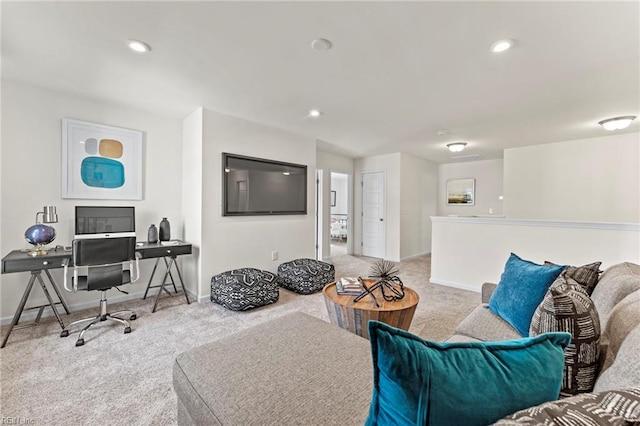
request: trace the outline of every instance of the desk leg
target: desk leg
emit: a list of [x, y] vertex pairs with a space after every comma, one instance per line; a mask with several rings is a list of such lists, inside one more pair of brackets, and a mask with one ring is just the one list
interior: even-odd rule
[[[42, 275], [38, 273], [37, 278], [46, 297], [56, 318], [60, 325], [63, 331], [65, 327], [63, 322], [58, 313], [53, 300], [47, 289], [44, 281], [41, 276]], [[39, 318], [40, 314], [39, 316], [38, 314], [38, 320]]]
[[152, 312], [156, 311], [158, 301], [163, 290], [167, 291], [171, 295], [164, 287], [168, 283], [166, 282], [167, 276], [170, 276], [177, 294], [177, 289], [175, 286], [175, 282], [171, 274], [171, 266], [175, 266], [180, 282], [182, 288], [186, 298], [187, 304], [191, 304], [186, 291], [180, 270], [175, 257], [171, 257], [168, 264], [165, 257], [166, 268], [167, 268], [161, 284], [159, 292], [157, 293]]
[[160, 258], [157, 258], [151, 275], [149, 279], [148, 284], [143, 297], [143, 300], [146, 299], [149, 289], [150, 289], [153, 278], [157, 269]]
[[[165, 286], [167, 277], [170, 273], [170, 268], [174, 260], [172, 257], [168, 265], [164, 276], [159, 290], [157, 294], [155, 299], [154, 304], [152, 311], [152, 313], [156, 311], [157, 305], [161, 294], [163, 290], [167, 290], [163, 287]], [[166, 263], [166, 258], [165, 261]]]
[[189, 300], [188, 296], [182, 277], [181, 272], [177, 263], [178, 262], [174, 262], [176, 270], [177, 271], [180, 282], [181, 285], [186, 298], [187, 304], [190, 304], [190, 300]]
[[69, 309], [52, 277], [49, 271], [48, 270], [44, 270], [52, 286], [58, 297], [58, 299], [63, 306], [67, 315], [71, 313], [70, 312]]
[[[174, 288], [174, 292], [177, 294], [178, 291], [177, 290], [176, 286], [175, 281], [171, 272], [170, 267], [170, 263], [167, 262], [166, 257], [162, 259], [164, 259], [165, 265], [167, 269], [169, 272], [169, 276], [171, 280], [171, 282]], [[173, 257], [172, 260], [174, 259]], [[176, 265], [177, 267], [177, 262]]]
[[11, 324], [4, 339], [0, 348], [4, 348], [10, 335], [13, 328], [18, 322], [22, 313], [28, 298], [31, 291], [36, 278], [40, 273], [40, 271], [31, 271], [31, 277], [26, 288], [18, 307], [15, 313]]

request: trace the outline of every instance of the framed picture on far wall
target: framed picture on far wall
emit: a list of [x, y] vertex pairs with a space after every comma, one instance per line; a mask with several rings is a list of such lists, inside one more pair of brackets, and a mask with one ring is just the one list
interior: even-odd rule
[[83, 199], [142, 200], [142, 132], [138, 131], [76, 120], [62, 118], [62, 198]]
[[332, 191], [334, 190], [330, 191], [330, 205], [331, 207], [335, 207], [336, 205], [336, 191]]
[[447, 205], [475, 205], [475, 179], [456, 179], [454, 180], [448, 180], [446, 184]]

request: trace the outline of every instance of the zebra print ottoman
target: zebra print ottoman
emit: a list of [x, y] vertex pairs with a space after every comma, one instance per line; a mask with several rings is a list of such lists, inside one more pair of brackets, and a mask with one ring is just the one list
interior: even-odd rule
[[333, 265], [313, 259], [305, 258], [293, 260], [279, 265], [278, 269], [277, 278], [278, 284], [282, 287], [301, 294], [311, 294], [322, 290], [325, 285], [335, 280], [335, 269]]
[[228, 309], [236, 311], [247, 310], [274, 303], [279, 299], [279, 292], [276, 277], [273, 273], [253, 268], [242, 268], [224, 272], [214, 276], [211, 281], [211, 301], [221, 305]]

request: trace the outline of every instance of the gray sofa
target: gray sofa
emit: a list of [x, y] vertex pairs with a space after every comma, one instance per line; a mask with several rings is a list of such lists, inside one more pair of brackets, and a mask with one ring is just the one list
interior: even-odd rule
[[[372, 373], [370, 345], [368, 341], [326, 322], [298, 311], [182, 353], [176, 358], [173, 370], [174, 389], [177, 395], [178, 423], [182, 425], [332, 425], [363, 424], [367, 416], [372, 390]], [[602, 367], [593, 392], [599, 392], [640, 386], [640, 266], [628, 262], [609, 267], [602, 275], [592, 297], [599, 313], [603, 332], [602, 342], [605, 348]], [[486, 283], [483, 287], [482, 302], [456, 329], [449, 341], [498, 340], [521, 338], [512, 327], [484, 307], [496, 285]]]

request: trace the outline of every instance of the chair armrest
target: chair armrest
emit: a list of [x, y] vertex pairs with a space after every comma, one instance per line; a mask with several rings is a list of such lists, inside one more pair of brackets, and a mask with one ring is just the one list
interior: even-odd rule
[[64, 258], [62, 262], [63, 270], [63, 283], [64, 287], [66, 290], [71, 292], [72, 290], [68, 285], [68, 269], [69, 259]]
[[488, 304], [491, 297], [493, 293], [497, 286], [498, 285], [494, 283], [484, 282], [482, 286], [482, 303], [487, 304]]

